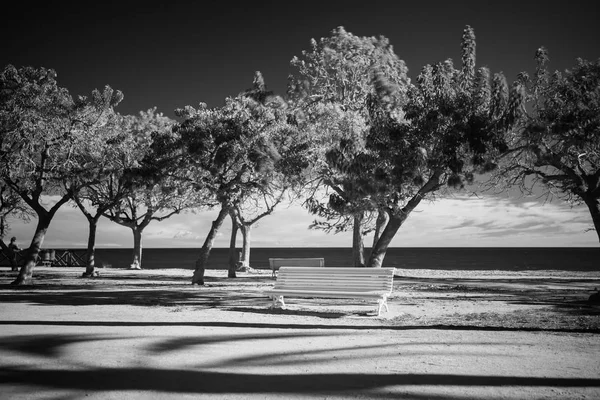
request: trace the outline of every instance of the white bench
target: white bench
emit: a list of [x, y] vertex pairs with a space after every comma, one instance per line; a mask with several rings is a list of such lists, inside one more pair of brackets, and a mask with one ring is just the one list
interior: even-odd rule
[[324, 258], [269, 258], [269, 263], [272, 270], [272, 276], [275, 277], [277, 272], [279, 268], [284, 266], [303, 267], [324, 267]]
[[388, 311], [387, 298], [392, 292], [395, 268], [370, 268], [322, 267], [292, 267], [282, 266], [280, 270], [273, 288], [265, 291], [273, 300], [272, 307], [285, 307], [284, 296], [308, 298], [350, 298], [377, 299], [378, 304], [377, 315], [379, 316], [383, 307]]

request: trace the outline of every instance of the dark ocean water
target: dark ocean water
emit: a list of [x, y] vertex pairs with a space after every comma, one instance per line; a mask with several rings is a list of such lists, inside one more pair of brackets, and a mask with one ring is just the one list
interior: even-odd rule
[[[600, 248], [389, 248], [383, 266], [409, 269], [482, 270], [560, 270], [589, 271], [600, 270]], [[325, 266], [352, 266], [351, 248], [252, 248], [250, 266], [257, 269], [269, 269], [268, 258], [321, 257], [325, 259]], [[194, 269], [199, 250], [191, 248], [148, 248], [143, 250], [142, 265], [143, 269], [172, 268]], [[96, 262], [108, 264], [115, 268], [127, 268], [131, 261], [132, 249], [110, 249], [100, 248], [96, 250]], [[227, 269], [229, 248], [216, 248], [211, 251], [208, 269]]]

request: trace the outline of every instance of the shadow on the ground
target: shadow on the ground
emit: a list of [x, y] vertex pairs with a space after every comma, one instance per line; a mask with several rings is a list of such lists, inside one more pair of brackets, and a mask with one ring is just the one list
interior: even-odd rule
[[[397, 398], [398, 394], [384, 392], [385, 387], [416, 385], [424, 387], [454, 386], [469, 387], [504, 387], [508, 386], [524, 388], [546, 387], [593, 388], [600, 387], [600, 379], [576, 378], [465, 375], [443, 374], [391, 374], [353, 373], [285, 374], [258, 374], [215, 372], [198, 370], [147, 368], [91, 368], [84, 370], [40, 369], [30, 368], [22, 369], [7, 367], [0, 372], [0, 380], [6, 384], [33, 385], [40, 387], [63, 389], [93, 391], [145, 391], [163, 393], [220, 394], [299, 394], [364, 393], [371, 398]], [[423, 398], [435, 399], [435, 395], [423, 395]], [[407, 398], [418, 399], [418, 395]]]
[[6, 336], [2, 337], [0, 344], [0, 349], [47, 357], [59, 357], [62, 353], [64, 348], [73, 344], [96, 341], [115, 340], [122, 340], [127, 338], [123, 336], [113, 337], [108, 337], [96, 335], [52, 334], [45, 335], [43, 334], [34, 337], [24, 335]]
[[[21, 335], [3, 336], [0, 342], [0, 349], [15, 352], [46, 357], [58, 358], [62, 356], [68, 346], [97, 341], [124, 340], [128, 339], [139, 340], [141, 336], [110, 336], [75, 334], [40, 334], [38, 335]], [[331, 336], [335, 334], [323, 331], [318, 332], [306, 330], [301, 332], [248, 334], [214, 335], [170, 338], [159, 341], [149, 346], [146, 350], [152, 353], [162, 353], [182, 350], [192, 347], [213, 344], [252, 340], [258, 340], [263, 341], [299, 338]], [[336, 331], [335, 336], [345, 335]]]
[[204, 308], [224, 307], [242, 304], [249, 305], [261, 304], [266, 306], [268, 298], [257, 293], [247, 293], [231, 295], [230, 293], [219, 291], [204, 291], [187, 285], [186, 290], [164, 289], [151, 288], [146, 290], [140, 289], [120, 288], [92, 289], [88, 287], [81, 290], [37, 290], [25, 291], [21, 290], [9, 291], [0, 291], [0, 302], [8, 303], [13, 302], [26, 302], [44, 305], [79, 306], [102, 305], [162, 306], [167, 307], [196, 306]]
[[14, 321], [0, 321], [0, 326], [98, 326], [131, 327], [175, 327], [179, 326], [192, 327], [211, 327], [244, 328], [285, 329], [306, 329], [311, 330], [315, 329], [330, 330], [384, 330], [399, 331], [424, 330], [484, 331], [499, 332], [506, 331], [527, 332], [587, 333], [598, 334], [600, 329], [578, 328], [554, 328], [489, 326], [481, 325], [477, 326], [467, 325], [439, 324], [399, 325], [387, 324], [383, 325], [367, 324], [330, 324], [308, 323], [251, 323], [224, 321], [220, 322], [203, 322], [187, 321], [183, 322], [161, 321], [128, 321], [118, 320], [106, 321], [82, 320], [78, 321], [36, 320], [16, 320]]

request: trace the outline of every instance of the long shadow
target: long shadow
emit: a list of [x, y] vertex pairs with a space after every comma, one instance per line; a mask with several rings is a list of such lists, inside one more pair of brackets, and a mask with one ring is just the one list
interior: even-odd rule
[[[39, 335], [17, 335], [3, 336], [0, 342], [0, 349], [27, 354], [56, 358], [60, 357], [64, 349], [74, 344], [91, 342], [130, 339], [139, 339], [139, 337], [127, 336], [111, 336], [79, 334], [41, 334]], [[347, 333], [338, 333], [306, 331], [302, 332], [264, 333], [259, 334], [216, 335], [193, 337], [184, 337], [170, 338], [151, 345], [146, 349], [153, 353], [162, 353], [186, 349], [190, 347], [221, 343], [228, 343], [240, 341], [257, 340], [261, 341], [300, 338], [308, 338], [337, 336], [343, 336]]]
[[58, 334], [49, 334], [32, 337], [23, 335], [4, 336], [0, 342], [0, 349], [4, 349], [14, 351], [18, 351], [24, 353], [49, 357], [58, 357], [64, 348], [75, 343], [79, 343], [103, 340], [120, 340], [128, 338], [123, 336], [115, 337], [107, 337], [96, 335], [80, 335]]
[[80, 306], [99, 305], [115, 305], [162, 306], [197, 306], [208, 307], [231, 306], [242, 303], [247, 305], [260, 304], [267, 304], [268, 298], [257, 293], [245, 293], [241, 295], [229, 296], [225, 293], [217, 291], [201, 291], [193, 289], [187, 290], [158, 289], [154, 288], [144, 289], [133, 289], [125, 288], [117, 290], [100, 289], [98, 290], [87, 287], [85, 290], [57, 291], [0, 292], [0, 302], [25, 302], [46, 305]]
[[[554, 387], [567, 388], [600, 388], [600, 379], [582, 378], [561, 378], [440, 374], [376, 374], [364, 373], [274, 374], [276, 375], [163, 369], [137, 368], [91, 368], [86, 370], [40, 369], [29, 368], [21, 369], [7, 367], [0, 372], [0, 382], [8, 383], [66, 389], [75, 389], [93, 391], [125, 391], [134, 390], [170, 393], [225, 394], [260, 393], [299, 394], [368, 392], [386, 387], [414, 385], [433, 387], [450, 385], [468, 387], [500, 387], [511, 386], [519, 388]], [[389, 394], [390, 398], [394, 398], [398, 395]]]
[[367, 325], [319, 324], [262, 323], [218, 322], [177, 322], [155, 321], [144, 322], [140, 321], [66, 321], [40, 320], [32, 321], [18, 320], [16, 321], [0, 321], [0, 326], [6, 325], [27, 326], [94, 326], [131, 327], [175, 327], [179, 326], [192, 327], [218, 327], [241, 328], [280, 329], [298, 329], [349, 330], [382, 330], [399, 331], [422, 330], [449, 330], [456, 331], [527, 332], [585, 333], [600, 334], [600, 329], [594, 328], [589, 329], [577, 328], [554, 328], [520, 327], [478, 326], [443, 324], [421, 325]]

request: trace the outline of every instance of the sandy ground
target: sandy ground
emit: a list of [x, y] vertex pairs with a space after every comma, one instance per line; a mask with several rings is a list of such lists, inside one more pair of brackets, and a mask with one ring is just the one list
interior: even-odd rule
[[376, 304], [350, 300], [316, 299], [288, 299], [286, 310], [269, 309], [270, 300], [261, 292], [273, 284], [269, 271], [239, 274], [238, 279], [227, 279], [224, 271], [207, 270], [206, 286], [190, 286], [191, 270], [136, 270], [104, 269], [97, 279], [80, 279], [81, 270], [70, 268], [36, 268], [36, 285], [18, 288], [7, 285], [16, 273], [0, 270], [0, 399], [353, 399], [600, 399], [600, 307], [585, 303], [593, 288], [600, 287], [600, 272], [519, 271], [467, 271], [397, 270], [389, 312], [375, 317]]

